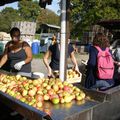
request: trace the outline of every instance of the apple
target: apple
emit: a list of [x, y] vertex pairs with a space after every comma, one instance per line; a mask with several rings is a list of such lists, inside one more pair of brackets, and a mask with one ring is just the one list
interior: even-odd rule
[[29, 88], [31, 89], [35, 86], [33, 84], [29, 84]]
[[18, 88], [17, 87], [13, 87], [12, 90], [12, 91], [17, 92], [18, 90]]
[[6, 82], [7, 84], [9, 80], [5, 78], [6, 79], [3, 79], [2, 83], [6, 84]]
[[36, 92], [37, 92], [37, 88], [35, 87], [31, 88]]
[[42, 90], [38, 90], [37, 93], [37, 94], [42, 95], [43, 95], [43, 94]]
[[36, 101], [40, 101], [43, 102], [43, 100], [44, 100], [42, 95], [38, 95], [38, 93], [35, 97]]
[[52, 89], [51, 89], [47, 92], [50, 96], [54, 94], [55, 94], [54, 90]]
[[28, 95], [32, 97], [36, 94], [36, 91], [35, 91], [31, 89], [31, 90], [28, 91]]
[[69, 96], [71, 94], [69, 92], [65, 91], [63, 92], [63, 96]]
[[64, 98], [60, 98], [60, 103], [64, 103], [65, 102]]
[[60, 97], [56, 94], [54, 94], [50, 96], [50, 100], [52, 100], [54, 98], [58, 98]]
[[23, 80], [27, 80], [27, 78], [26, 77], [22, 77]]
[[57, 86], [59, 86], [59, 89], [63, 89], [65, 87], [63, 86], [65, 85], [61, 84]]
[[64, 99], [65, 103], [68, 103], [72, 101], [72, 96], [68, 95], [70, 96], [65, 96]]
[[44, 89], [42, 90], [43, 94], [46, 94], [48, 92], [46, 91], [48, 90]]
[[80, 92], [80, 89], [76, 87], [75, 86], [75, 91]]
[[83, 93], [80, 93], [80, 95], [84, 100], [85, 96], [85, 93], [81, 92]]
[[24, 87], [27, 83], [27, 81], [23, 81], [22, 84]]
[[64, 80], [63, 85], [67, 85], [66, 86], [69, 84], [67, 83], [69, 82], [65, 81]]
[[50, 99], [49, 95], [47, 94], [44, 95], [44, 100], [46, 101]]
[[59, 89], [58, 85], [53, 85], [52, 87], [55, 92], [57, 92]]
[[26, 99], [29, 103], [30, 102], [35, 98], [28, 96], [27, 96]]
[[29, 90], [29, 85], [26, 85], [24, 86], [25, 90]]
[[19, 80], [21, 77], [21, 75], [16, 75], [16, 80]]
[[45, 82], [41, 85], [44, 87], [47, 87], [48, 84]]
[[75, 99], [76, 95], [75, 97], [75, 94], [70, 95], [72, 96], [72, 99]]
[[36, 103], [36, 107], [41, 108], [43, 105], [41, 101], [40, 101]]
[[36, 86], [40, 83], [39, 82], [38, 80], [33, 80], [33, 85]]
[[25, 102], [26, 100], [23, 96], [20, 100], [20, 101]]
[[75, 92], [75, 96], [78, 96], [80, 93], [79, 92]]
[[32, 106], [36, 108], [36, 104], [35, 102]]
[[10, 91], [9, 94], [9, 95], [14, 96], [15, 94], [15, 92], [14, 91]]
[[59, 98], [62, 98], [64, 96], [62, 95], [64, 94], [60, 93], [58, 94]]
[[70, 87], [65, 85], [64, 87], [64, 91], [69, 91], [70, 89]]
[[80, 100], [84, 99], [79, 95], [77, 97], [76, 95], [76, 100], [80, 101]]
[[52, 101], [51, 102], [54, 104], [58, 104], [60, 102], [59, 98], [54, 98], [50, 100]]
[[22, 92], [22, 96], [26, 96], [28, 93], [28, 91], [27, 90], [23, 90]]
[[32, 80], [28, 80], [28, 83], [31, 84], [32, 84], [33, 81]]
[[7, 88], [6, 87], [2, 87], [1, 91], [4, 92], [6, 92]]
[[36, 101], [34, 98], [32, 101], [28, 102], [29, 105], [33, 105]]
[[23, 97], [19, 94], [14, 97], [19, 100]]
[[49, 86], [48, 84], [46, 87], [47, 90], [50, 90], [51, 88], [50, 84]]

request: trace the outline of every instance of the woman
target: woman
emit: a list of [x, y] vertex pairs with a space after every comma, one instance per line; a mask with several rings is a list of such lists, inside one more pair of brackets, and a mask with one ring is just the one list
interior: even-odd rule
[[[96, 34], [96, 35], [93, 41], [93, 46], [90, 47], [90, 51], [89, 58], [87, 65], [87, 71], [86, 76], [85, 87], [91, 89], [97, 89], [104, 90], [108, 88], [113, 86], [114, 84], [113, 78], [111, 79], [102, 79], [98, 78], [98, 72], [97, 74], [98, 68], [97, 64], [98, 60], [97, 62], [97, 57], [99, 50], [94, 46], [98, 46], [102, 51], [105, 51], [107, 47], [108, 48], [110, 46], [109, 43], [109, 39], [108, 41], [107, 37], [104, 36], [103, 33], [100, 33]], [[108, 52], [110, 52], [109, 50]], [[113, 63], [113, 60], [112, 61]], [[113, 66], [114, 68], [114, 65]]]
[[1, 67], [7, 62], [9, 66], [6, 67], [8, 67], [10, 72], [12, 72], [27, 76], [31, 76], [31, 66], [32, 54], [31, 47], [29, 46], [27, 42], [23, 41], [20, 40], [20, 30], [17, 28], [15, 27], [11, 29], [10, 33], [12, 40], [10, 41], [6, 44], [4, 54], [0, 61], [0, 67]]
[[[59, 64], [60, 60], [60, 44], [59, 44], [56, 42], [54, 42], [54, 44], [50, 46], [48, 50], [45, 54], [43, 60], [45, 65], [46, 65], [48, 72], [48, 77], [51, 76], [53, 76], [52, 71], [59, 70], [59, 66], [60, 62]], [[74, 55], [74, 51], [73, 47], [69, 44], [68, 45], [68, 53], [67, 57], [71, 56], [70, 57], [74, 65], [74, 69], [79, 72], [79, 70], [78, 65], [76, 59]], [[48, 58], [51, 57], [51, 61], [49, 65], [48, 61]]]

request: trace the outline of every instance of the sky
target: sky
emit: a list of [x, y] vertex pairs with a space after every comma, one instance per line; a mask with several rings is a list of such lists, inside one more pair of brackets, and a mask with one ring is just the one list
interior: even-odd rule
[[[58, 0], [53, 0], [52, 5], [47, 5], [47, 8], [53, 11], [57, 14], [57, 12], [59, 9], [59, 5], [57, 4]], [[17, 9], [18, 2], [14, 2], [14, 3], [7, 4], [3, 6], [0, 6], [0, 11], [6, 7], [14, 7], [12, 8]]]

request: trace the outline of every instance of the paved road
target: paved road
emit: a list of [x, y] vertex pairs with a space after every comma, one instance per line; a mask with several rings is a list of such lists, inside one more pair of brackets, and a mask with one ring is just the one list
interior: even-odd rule
[[[41, 72], [45, 74], [46, 75], [47, 74], [47, 70], [44, 64], [42, 59], [33, 59], [32, 62], [32, 71], [35, 72]], [[78, 66], [79, 65], [81, 64], [81, 60], [87, 60], [88, 58], [88, 54], [81, 54], [83, 55], [79, 54], [75, 54], [76, 58], [78, 62]], [[68, 63], [70, 67], [72, 64], [70, 59], [68, 59]]]

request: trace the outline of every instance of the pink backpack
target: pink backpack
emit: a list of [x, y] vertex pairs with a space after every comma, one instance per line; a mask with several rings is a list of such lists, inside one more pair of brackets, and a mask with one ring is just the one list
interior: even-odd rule
[[114, 65], [111, 53], [109, 52], [109, 48], [105, 48], [107, 49], [104, 51], [102, 51], [100, 47], [96, 46], [94, 47], [98, 50], [97, 61], [97, 70], [98, 68], [97, 73], [97, 77], [100, 79], [105, 79], [103, 80], [108, 79], [113, 79], [114, 69]]

